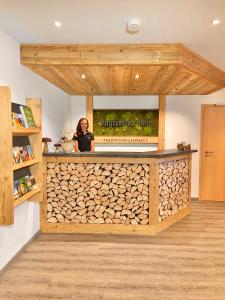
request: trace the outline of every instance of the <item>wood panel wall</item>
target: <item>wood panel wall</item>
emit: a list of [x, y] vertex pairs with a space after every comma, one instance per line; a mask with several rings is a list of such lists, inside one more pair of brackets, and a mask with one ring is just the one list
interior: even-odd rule
[[13, 211], [14, 209], [12, 200], [13, 182], [12, 171], [13, 167], [12, 154], [12, 130], [11, 107], [11, 92], [9, 87], [0, 87], [0, 104], [1, 102], [0, 117], [1, 122], [0, 131], [0, 224], [9, 225], [13, 224], [14, 220], [14, 216]]

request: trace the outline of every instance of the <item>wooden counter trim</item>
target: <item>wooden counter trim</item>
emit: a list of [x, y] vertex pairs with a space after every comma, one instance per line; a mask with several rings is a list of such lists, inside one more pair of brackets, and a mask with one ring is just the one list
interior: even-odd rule
[[189, 214], [191, 210], [191, 200], [189, 203], [189, 206], [180, 211], [179, 212], [178, 214], [174, 215], [172, 215], [166, 219], [160, 222], [156, 225], [157, 231], [158, 232], [162, 232], [160, 231], [164, 230], [172, 225], [176, 223], [183, 218]]
[[189, 183], [188, 187], [189, 201], [189, 207], [191, 210], [191, 194], [192, 178], [192, 156], [188, 158], [189, 162]]
[[72, 223], [68, 224], [56, 223], [45, 223], [42, 227], [42, 232], [49, 233], [88, 233], [117, 234], [129, 234], [134, 233], [132, 234], [150, 235], [154, 235], [158, 233], [159, 231], [157, 227], [158, 226], [140, 225], [128, 225], [120, 224], [122, 225], [112, 224], [80, 224]]
[[128, 158], [122, 157], [124, 158], [118, 157], [72, 157], [53, 157], [47, 156], [46, 159], [47, 162], [60, 163], [106, 163], [117, 163], [144, 164], [148, 164], [153, 160], [156, 158]]
[[156, 159], [149, 165], [150, 169], [150, 173], [149, 194], [149, 224], [152, 225], [158, 224], [158, 220], [159, 200], [159, 168], [157, 159]]
[[168, 157], [157, 159], [157, 163], [159, 163], [157, 164], [169, 161], [179, 160], [186, 159], [190, 159], [192, 153], [188, 154], [178, 155], [176, 155]]
[[126, 158], [124, 159], [131, 158], [152, 159], [152, 158], [156, 159], [171, 158], [169, 157], [188, 155], [195, 153], [198, 150], [182, 151], [181, 151], [177, 149], [171, 149], [167, 150], [157, 150], [153, 151], [135, 152], [127, 152], [123, 151], [123, 152], [118, 151], [112, 152], [114, 151], [104, 151], [88, 152], [84, 152], [74, 153], [76, 152], [68, 153], [61, 152], [57, 153], [53, 152], [45, 153], [42, 155], [45, 157], [65, 157], [70, 158], [74, 157], [79, 158], [77, 157], [84, 158], [82, 157], [103, 158]]
[[47, 223], [47, 171], [47, 160], [44, 156], [43, 159], [43, 200], [40, 204], [40, 228], [41, 232], [44, 232], [44, 229]]

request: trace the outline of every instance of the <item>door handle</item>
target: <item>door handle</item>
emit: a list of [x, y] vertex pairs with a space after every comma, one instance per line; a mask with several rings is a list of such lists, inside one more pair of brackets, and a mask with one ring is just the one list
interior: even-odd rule
[[213, 151], [205, 151], [205, 157], [210, 157], [213, 153]]

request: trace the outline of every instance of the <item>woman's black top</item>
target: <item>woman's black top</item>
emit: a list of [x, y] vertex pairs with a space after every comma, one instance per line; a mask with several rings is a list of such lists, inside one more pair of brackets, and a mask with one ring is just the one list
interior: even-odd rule
[[91, 141], [94, 140], [94, 135], [90, 132], [85, 133], [87, 134], [78, 134], [73, 136], [73, 140], [76, 140], [78, 143], [78, 147], [79, 151], [83, 152], [86, 151], [90, 151], [91, 149]]

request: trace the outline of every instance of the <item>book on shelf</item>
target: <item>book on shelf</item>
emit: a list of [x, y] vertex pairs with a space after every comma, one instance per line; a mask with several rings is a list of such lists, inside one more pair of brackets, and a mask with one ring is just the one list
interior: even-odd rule
[[15, 127], [19, 127], [20, 126], [19, 122], [17, 118], [17, 114], [13, 112], [11, 113], [12, 119], [12, 126]]
[[38, 188], [38, 186], [36, 182], [35, 178], [32, 174], [30, 177], [29, 175], [29, 179], [31, 182], [31, 186], [32, 186], [31, 190], [34, 190]]
[[24, 119], [25, 125], [25, 127], [30, 128], [34, 128], [36, 127], [33, 115], [32, 110], [30, 107], [24, 106], [20, 106], [20, 110], [22, 115]]
[[30, 161], [31, 159], [31, 158], [28, 152], [27, 147], [28, 146], [22, 146], [22, 155], [24, 159], [24, 161]]
[[32, 190], [32, 183], [30, 177], [32, 177], [28, 175], [24, 177], [25, 181], [27, 185], [27, 190], [28, 192]]
[[11, 112], [12, 120], [12, 125], [13, 127], [22, 128], [34, 128], [36, 127], [34, 117], [31, 108], [28, 108], [30, 107], [20, 105], [19, 107], [20, 109], [20, 113]]
[[33, 153], [32, 146], [30, 145], [26, 145], [27, 150], [30, 158], [31, 160], [34, 159], [34, 154]]
[[17, 164], [32, 160], [33, 159], [34, 159], [33, 151], [31, 145], [25, 145], [23, 146], [17, 146], [13, 147], [13, 160], [14, 164]]
[[18, 114], [13, 112], [11, 113], [12, 119], [12, 126], [15, 127], [20, 128], [24, 128], [26, 127], [25, 124], [24, 118], [22, 114]]
[[18, 191], [17, 185], [17, 181], [14, 182], [14, 186], [13, 199], [15, 200], [19, 198], [20, 197]]
[[20, 198], [18, 197], [22, 197], [25, 194], [31, 191], [36, 189], [37, 187], [36, 181], [33, 175], [27, 175], [14, 181], [14, 191], [13, 196], [14, 200]]
[[15, 146], [17, 147], [13, 147], [13, 159], [15, 160], [13, 160], [15, 164], [18, 164], [24, 162], [25, 160], [22, 154], [23, 152], [20, 146]]
[[18, 191], [20, 196], [21, 196], [29, 192], [30, 190], [30, 188], [28, 186], [26, 177], [23, 177], [19, 179]]

